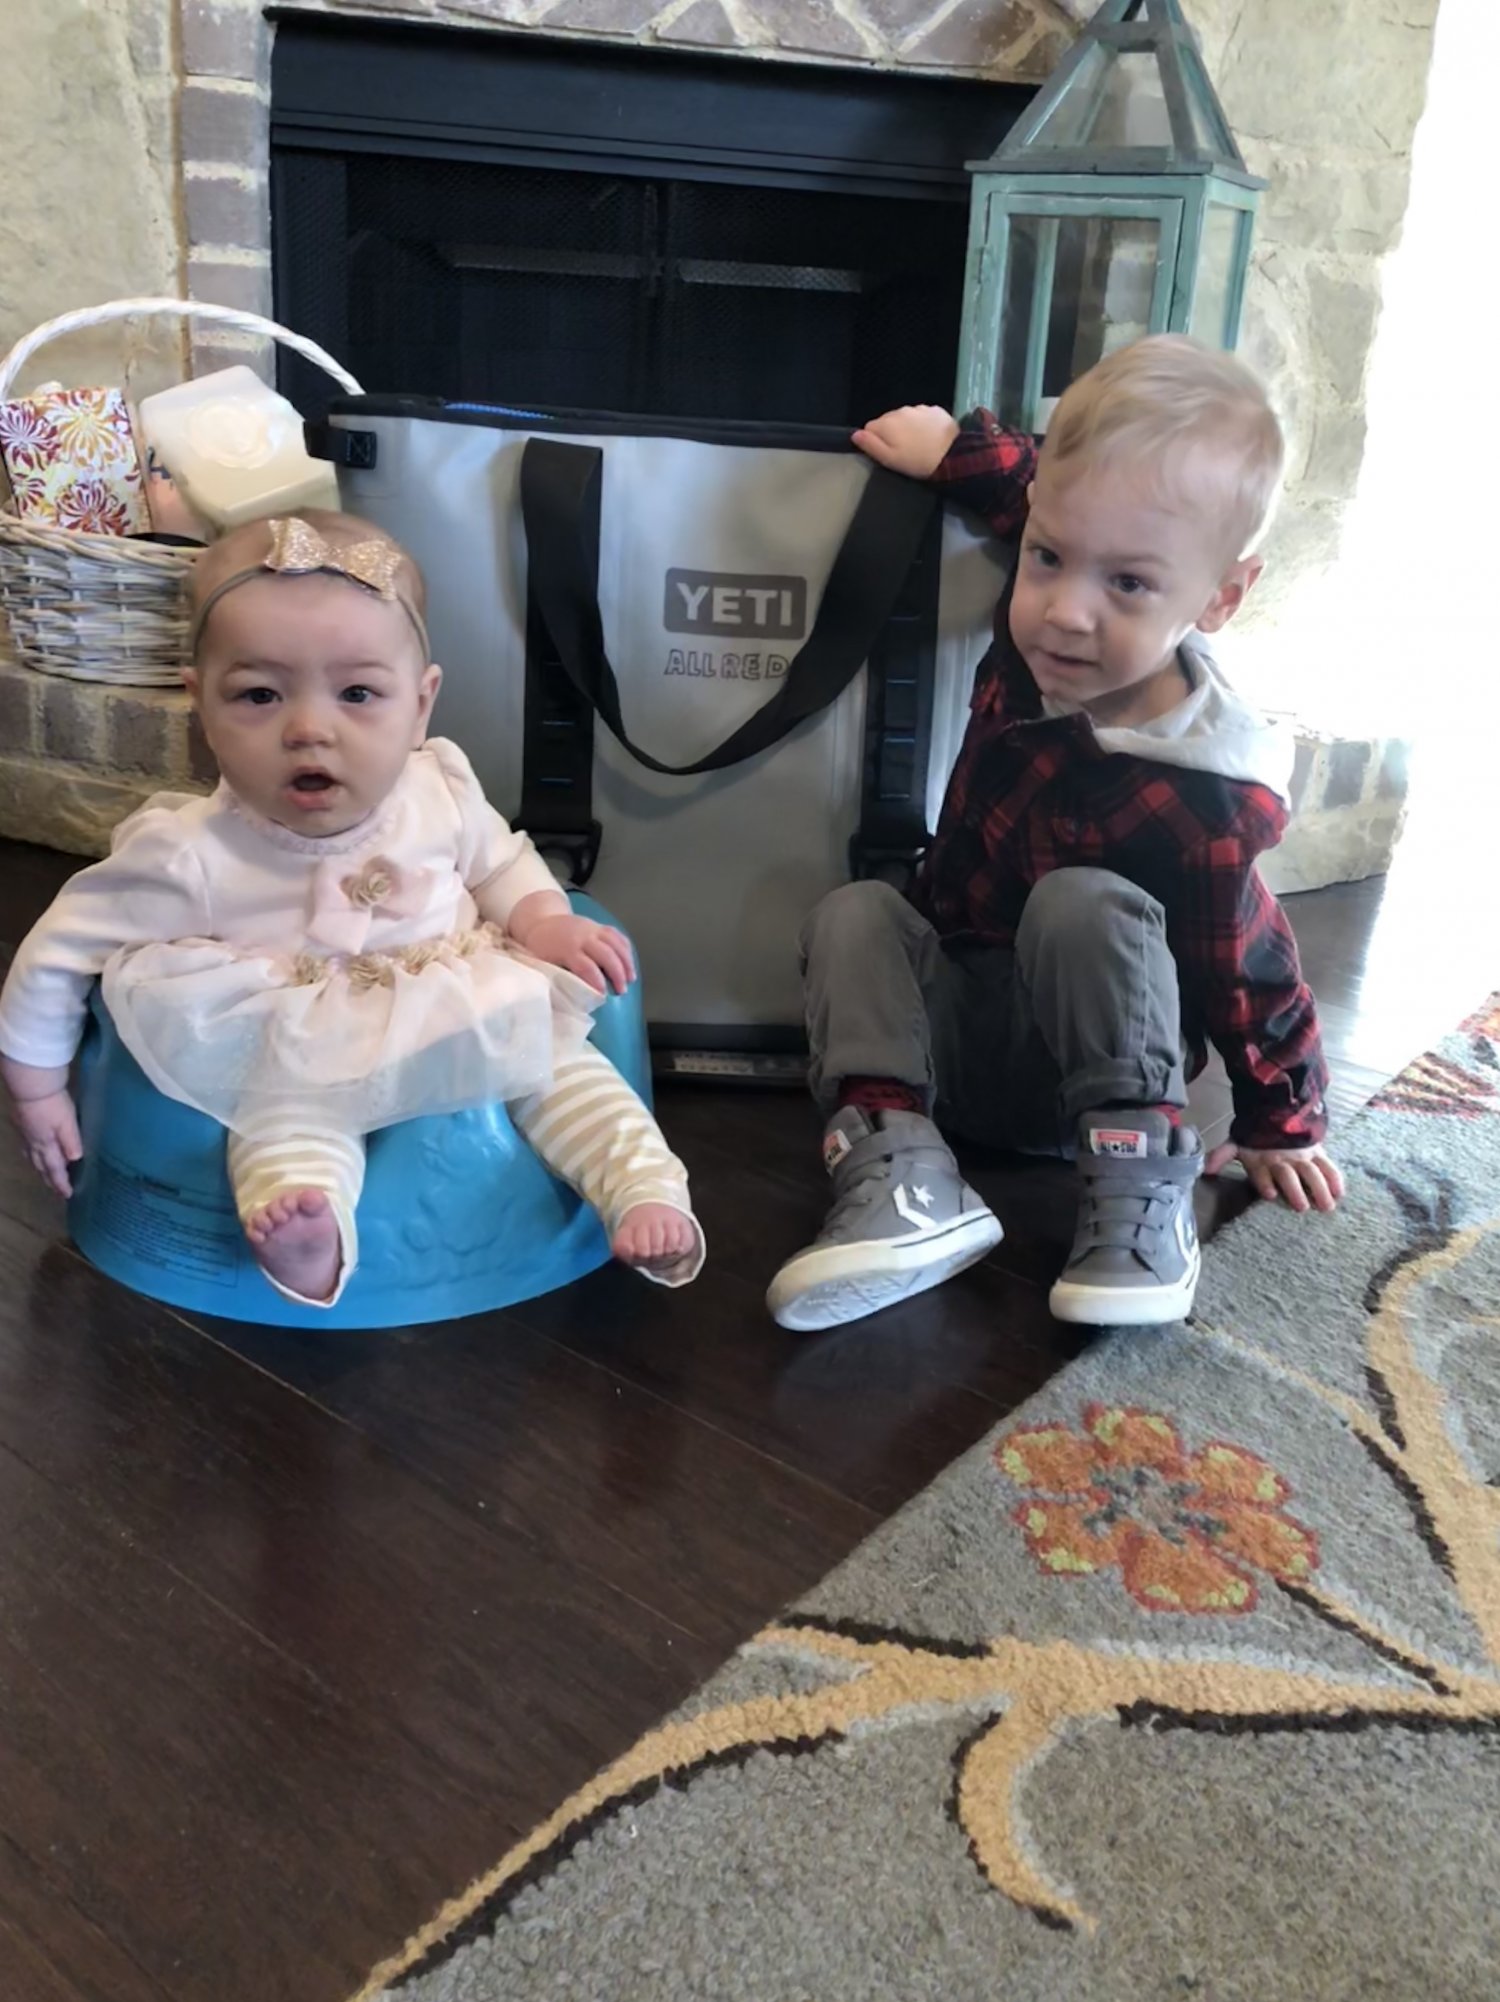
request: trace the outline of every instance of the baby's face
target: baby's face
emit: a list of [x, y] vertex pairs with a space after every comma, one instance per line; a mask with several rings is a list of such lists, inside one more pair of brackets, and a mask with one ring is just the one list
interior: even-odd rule
[[1070, 707], [1086, 709], [1101, 725], [1139, 724], [1174, 707], [1186, 693], [1176, 663], [1177, 650], [1190, 630], [1217, 631], [1233, 614], [1259, 572], [1259, 558], [1225, 566], [1221, 524], [1202, 508], [1164, 495], [1162, 483], [1126, 466], [1055, 469], [1044, 457], [1034, 486], [1009, 617], [1012, 637], [1044, 696]]
[[336, 835], [357, 825], [390, 795], [411, 752], [422, 743], [441, 676], [438, 668], [421, 660], [416, 634], [402, 609], [334, 576], [315, 575], [293, 578], [256, 577], [237, 587], [213, 608], [190, 680], [210, 746], [230, 787], [252, 810], [307, 836]]

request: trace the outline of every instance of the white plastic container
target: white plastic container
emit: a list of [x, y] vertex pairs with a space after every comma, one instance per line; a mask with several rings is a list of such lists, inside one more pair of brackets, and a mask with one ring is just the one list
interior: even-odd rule
[[337, 480], [331, 464], [311, 458], [304, 448], [302, 419], [292, 404], [266, 385], [250, 368], [240, 365], [182, 384], [144, 399], [139, 408], [140, 429], [155, 458], [181, 490], [192, 508], [221, 530], [268, 515], [310, 507], [338, 508]]

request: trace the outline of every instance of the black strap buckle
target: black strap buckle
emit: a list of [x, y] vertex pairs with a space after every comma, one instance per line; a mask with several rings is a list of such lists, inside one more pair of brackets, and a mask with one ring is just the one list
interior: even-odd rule
[[602, 843], [602, 829], [598, 820], [590, 820], [584, 828], [552, 828], [541, 830], [526, 828], [538, 852], [544, 856], [555, 854], [567, 858], [569, 885], [575, 889], [582, 889], [588, 884], [597, 866]]
[[907, 883], [914, 877], [931, 844], [931, 838], [924, 828], [920, 834], [897, 835], [892, 838], [868, 835], [862, 830], [856, 831], [849, 843], [850, 878], [857, 881], [877, 877], [886, 880], [904, 878]]

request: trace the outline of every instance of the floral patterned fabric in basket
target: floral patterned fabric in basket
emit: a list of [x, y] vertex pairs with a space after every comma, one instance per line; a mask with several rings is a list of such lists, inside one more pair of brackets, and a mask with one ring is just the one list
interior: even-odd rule
[[25, 520], [70, 531], [127, 536], [150, 529], [145, 489], [128, 408], [120, 391], [107, 388], [47, 389], [0, 405], [0, 453], [19, 517]]

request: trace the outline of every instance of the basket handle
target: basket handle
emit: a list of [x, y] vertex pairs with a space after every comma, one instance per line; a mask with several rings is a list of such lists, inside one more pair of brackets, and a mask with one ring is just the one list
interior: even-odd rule
[[32, 355], [56, 337], [138, 315], [168, 315], [183, 319], [202, 319], [274, 340], [294, 350], [324, 370], [350, 395], [363, 394], [359, 382], [315, 342], [259, 315], [205, 302], [165, 297], [139, 297], [112, 301], [59, 316], [43, 324], [17, 342], [0, 362], [0, 402], [9, 396], [15, 379]]

